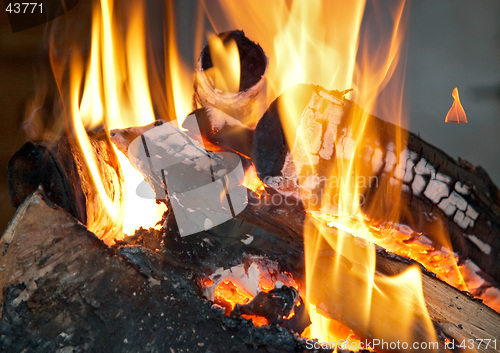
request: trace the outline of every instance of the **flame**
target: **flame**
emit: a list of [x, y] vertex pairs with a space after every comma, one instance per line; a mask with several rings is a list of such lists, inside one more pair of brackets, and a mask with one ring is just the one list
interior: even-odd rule
[[265, 184], [261, 181], [256, 172], [255, 168], [252, 164], [245, 172], [244, 178], [242, 184], [240, 184], [244, 186], [255, 193], [260, 197], [264, 191], [265, 189]]
[[[173, 1], [168, 1], [166, 4], [167, 15], [165, 32], [165, 79], [167, 100], [166, 104], [169, 115], [176, 118], [181, 126], [184, 119], [192, 110], [193, 84], [193, 74], [192, 70], [181, 58], [179, 50], [178, 39], [174, 6]], [[203, 24], [203, 19], [200, 5], [198, 8], [198, 15], [195, 21], [198, 29], [196, 37], [201, 39], [201, 31]], [[201, 50], [201, 42], [197, 38], [194, 52], [199, 53]]]
[[452, 105], [446, 116], [445, 121], [446, 123], [450, 122], [463, 123], [468, 123], [467, 119], [466, 114], [461, 104], [457, 87], [455, 87], [452, 92], [452, 96], [454, 100]]
[[[217, 3], [224, 9], [226, 23], [210, 15], [213, 2], [204, 2], [212, 24], [218, 32], [228, 30], [227, 25], [244, 30], [247, 35], [261, 45], [270, 58], [267, 83], [268, 93], [266, 105], [282, 92], [298, 83], [314, 83], [329, 89], [341, 90], [354, 87], [354, 99], [364, 110], [354, 108], [342, 119], [348, 119], [347, 130], [338, 133], [328, 177], [338, 182], [324, 190], [322, 206], [315, 210], [333, 217], [329, 227], [310, 216], [305, 231], [306, 282], [306, 300], [312, 319], [311, 336], [325, 342], [340, 337], [330, 319], [338, 320], [347, 325], [362, 337], [383, 338], [387, 340], [436, 340], [436, 336], [424, 303], [419, 270], [415, 267], [395, 277], [382, 277], [375, 273], [374, 235], [362, 210], [360, 200], [364, 190], [356, 181], [373, 176], [373, 172], [359, 156], [366, 147], [365, 140], [379, 141], [367, 112], [384, 108], [384, 116], [395, 117], [394, 123], [400, 125], [403, 114], [401, 89], [404, 76], [399, 74], [405, 66], [401, 62], [406, 12], [402, 1], [387, 14], [374, 7], [365, 24], [364, 33], [360, 30], [366, 5], [364, 1], [304, 1], [282, 2], [221, 0]], [[310, 167], [314, 175], [317, 156], [312, 152], [319, 137], [301, 125], [302, 112], [295, 109], [296, 96], [291, 94], [280, 102], [280, 109], [286, 119], [282, 121], [289, 146], [293, 146], [292, 159]], [[399, 209], [400, 185], [380, 187], [374, 196], [376, 203], [390, 204], [383, 216], [385, 221], [397, 221], [399, 214], [392, 211]], [[404, 135], [400, 129], [396, 129], [391, 152], [398, 157], [403, 150]], [[391, 34], [383, 33], [375, 38], [369, 36], [379, 24], [392, 23]], [[392, 103], [383, 102], [384, 91], [390, 91]], [[331, 203], [332, 199], [338, 200], [335, 208]]]
[[212, 80], [214, 89], [224, 92], [229, 92], [236, 93], [239, 91], [240, 79], [240, 62], [238, 48], [236, 43], [233, 39], [229, 39], [225, 44], [223, 39], [218, 36], [213, 35], [208, 41], [208, 45], [211, 59], [213, 63], [213, 67], [209, 69], [205, 70], [205, 74]]
[[[135, 1], [124, 8], [117, 9], [113, 0], [104, 0], [93, 2], [90, 53], [86, 62], [81, 48], [73, 48], [69, 60], [60, 58], [57, 38], [61, 36], [60, 31], [53, 30], [51, 45], [51, 62], [62, 98], [66, 97], [70, 122], [69, 127], [84, 157], [98, 200], [87, 201], [87, 227], [111, 246], [113, 239], [120, 239], [123, 233], [133, 234], [137, 228], [153, 226], [160, 220], [166, 206], [156, 204], [155, 201], [141, 198], [134, 192], [143, 179], [139, 172], [133, 168], [127, 158], [113, 146], [111, 154], [115, 153], [118, 161], [115, 169], [119, 179], [113, 182], [103, 170], [106, 166], [96, 155], [87, 131], [103, 127], [108, 134], [111, 129], [116, 129], [149, 124], [155, 120], [150, 81], [148, 75], [148, 60], [146, 24], [146, 3], [142, 1]], [[189, 99], [177, 100], [178, 104], [172, 112], [189, 112], [190, 106]], [[70, 70], [69, 95], [66, 95], [64, 72], [68, 66]], [[173, 57], [177, 58], [179, 52], [175, 50], [175, 43], [171, 44], [170, 49]], [[163, 87], [156, 85], [155, 90], [164, 91]], [[189, 95], [192, 90], [187, 90], [185, 95]]]

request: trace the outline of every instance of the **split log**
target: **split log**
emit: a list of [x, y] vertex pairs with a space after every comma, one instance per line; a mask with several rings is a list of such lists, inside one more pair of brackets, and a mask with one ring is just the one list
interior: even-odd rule
[[[200, 143], [193, 140], [190, 136], [171, 124], [158, 122], [144, 127], [121, 130], [112, 130], [111, 138], [121, 150], [125, 151], [133, 166], [139, 170], [155, 190], [157, 200], [168, 202], [169, 208], [173, 209], [181, 235], [188, 235], [205, 230], [231, 219], [245, 207], [247, 189], [241, 185], [244, 175], [244, 171], [239, 156], [233, 153], [214, 153], [203, 148]], [[130, 137], [134, 137], [136, 132], [141, 134], [130, 142]]]
[[[477, 343], [482, 339], [494, 341], [500, 334], [500, 315], [477, 299], [473, 299], [469, 294], [452, 287], [437, 278], [414, 261], [388, 252], [381, 248], [376, 246], [376, 271], [377, 275], [390, 276], [400, 274], [412, 266], [420, 266], [422, 270], [422, 281], [425, 300], [430, 317], [434, 324], [441, 339], [455, 340], [455, 347], [465, 340], [473, 340]], [[299, 204], [294, 209], [290, 206], [293, 202], [293, 197], [289, 196], [289, 199], [279, 203], [273, 203], [267, 200], [249, 202], [249, 207], [237, 217], [250, 222], [255, 222], [261, 227], [274, 233], [276, 238], [286, 243], [289, 253], [301, 253], [303, 249], [303, 239], [305, 216], [305, 211], [300, 212]], [[304, 281], [304, 261], [303, 256], [300, 262], [286, 262], [287, 268], [299, 282]], [[318, 289], [317, 297], [323, 301], [323, 309], [330, 298], [331, 290], [327, 284], [322, 282]], [[322, 253], [321, 258], [330, 260], [335, 253], [329, 248]], [[493, 345], [484, 345], [478, 347], [477, 352], [491, 352]], [[261, 198], [271, 197], [278, 192], [271, 189], [263, 194]], [[331, 317], [336, 317], [337, 313], [331, 312]], [[332, 233], [338, 231], [334, 228], [329, 229]], [[323, 312], [326, 316], [330, 316], [328, 312]], [[358, 332], [362, 338], [364, 333]], [[344, 259], [347, 264], [350, 260]]]
[[[427, 143], [417, 136], [405, 130], [399, 132], [396, 126], [371, 115], [365, 130], [370, 133], [364, 136], [355, 158], [361, 167], [360, 175], [366, 180], [377, 180], [373, 185], [366, 181], [363, 210], [375, 221], [382, 223], [395, 211], [394, 200], [400, 200], [396, 191], [401, 190], [403, 211], [401, 222], [410, 226], [413, 230], [424, 233], [437, 243], [444, 245], [436, 230], [441, 224], [448, 230], [453, 250], [459, 254], [461, 261], [470, 259], [495, 281], [500, 284], [500, 198], [500, 192], [482, 168], [473, 166], [463, 161], [456, 162], [442, 151]], [[335, 161], [335, 155], [350, 154], [350, 134], [355, 118], [365, 114], [356, 104], [344, 98], [342, 92], [328, 91], [318, 86], [308, 85], [299, 85], [286, 92], [271, 105], [257, 125], [254, 135], [252, 157], [259, 177], [280, 191], [298, 193], [298, 179], [306, 180], [311, 176], [329, 176]], [[282, 125], [291, 119], [281, 109], [279, 104], [291, 104], [297, 113], [298, 129], [290, 132], [289, 141], [295, 141], [293, 146], [289, 146]], [[396, 136], [402, 136], [404, 149], [396, 156]], [[323, 185], [317, 182], [308, 192], [312, 195], [319, 192]], [[303, 160], [292, 161], [290, 152], [293, 148], [295, 155], [304, 156]], [[295, 175], [296, 166], [301, 170], [300, 175]]]
[[[44, 142], [38, 143], [28, 142], [10, 159], [8, 169], [9, 191], [13, 206], [17, 207], [30, 195], [41, 186], [50, 200], [63, 208], [78, 219], [105, 241], [110, 242], [116, 237], [121, 236], [119, 215], [111, 215], [102, 200], [87, 166], [83, 153], [72, 138], [64, 137], [55, 142]], [[96, 155], [97, 164], [101, 177], [100, 181], [111, 203], [118, 209], [123, 200], [122, 187], [123, 178], [118, 160], [104, 131], [89, 132], [90, 145]]]
[[257, 44], [248, 39], [242, 31], [231, 31], [218, 34], [217, 36], [226, 44], [231, 41], [235, 42], [238, 49], [240, 69], [239, 86], [238, 92], [232, 92], [222, 91], [214, 87], [215, 83], [211, 77], [206, 72], [215, 66], [211, 57], [209, 45], [205, 46], [200, 56], [195, 73], [195, 91], [194, 98], [198, 107], [211, 107], [223, 111], [236, 119], [244, 122], [248, 120], [252, 113], [254, 102], [264, 83], [264, 76], [267, 69], [268, 60], [262, 48]]
[[109, 352], [214, 352], [222, 350], [236, 352], [305, 352], [305, 342], [279, 326], [255, 327], [248, 320], [226, 317], [222, 312], [203, 300], [193, 272], [175, 266], [159, 254], [144, 249], [133, 256], [147, 253], [148, 261], [136, 261], [136, 264], [149, 262], [152, 271], [142, 273], [124, 257], [118, 255], [65, 211], [55, 206], [49, 206], [41, 193], [35, 193], [22, 204], [0, 241], [0, 286], [1, 290], [0, 347], [1, 352], [86, 352], [90, 351]]

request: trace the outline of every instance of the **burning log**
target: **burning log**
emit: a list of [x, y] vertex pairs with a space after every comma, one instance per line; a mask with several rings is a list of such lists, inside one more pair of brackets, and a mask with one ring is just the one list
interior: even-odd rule
[[[77, 146], [75, 141], [69, 138], [64, 137], [54, 143], [39, 143], [27, 142], [9, 161], [8, 171], [9, 189], [13, 206], [18, 207], [27, 197], [41, 186], [49, 199], [56, 204], [62, 207], [83, 223], [105, 241], [109, 241], [122, 234], [118, 225], [120, 221], [116, 215], [111, 215], [96, 188], [82, 152]], [[111, 204], [118, 205], [123, 202], [121, 173], [117, 158], [104, 131], [89, 133], [91, 145], [97, 157], [99, 171], [103, 177], [103, 189], [108, 196]]]
[[[432, 237], [441, 221], [448, 228], [453, 248], [459, 255], [461, 260], [471, 259], [496, 281], [500, 283], [500, 236], [500, 192], [482, 168], [473, 166], [463, 161], [455, 161], [440, 150], [430, 145], [414, 134], [403, 130], [405, 148], [396, 156], [396, 127], [392, 124], [371, 116], [365, 130], [375, 131], [378, 138], [367, 137], [355, 157], [363, 167], [360, 175], [366, 180], [377, 180], [372, 186], [368, 181], [364, 189], [363, 208], [370, 218], [381, 223], [395, 209], [391, 197], [384, 197], [394, 185], [399, 186], [406, 204], [402, 222], [411, 226], [413, 230], [427, 234]], [[352, 117], [366, 114], [355, 104], [344, 98], [341, 92], [327, 91], [318, 86], [300, 85], [286, 92], [271, 105], [256, 127], [253, 143], [253, 161], [260, 178], [281, 192], [299, 195], [299, 187], [313, 198], [322, 188], [327, 180], [335, 154], [348, 154], [352, 145], [349, 136], [349, 122]], [[282, 122], [287, 118], [281, 104], [290, 104], [291, 100], [302, 116], [297, 131], [292, 131], [290, 141], [286, 140]], [[302, 161], [291, 161], [291, 150], [304, 157]], [[306, 155], [313, 156], [313, 162], [306, 160]], [[295, 167], [301, 172], [297, 176]], [[431, 239], [439, 243], [440, 239]]]
[[[500, 333], [500, 315], [476, 299], [472, 298], [469, 293], [463, 292], [447, 284], [422, 267], [422, 278], [423, 290], [426, 304], [431, 318], [442, 341], [446, 339], [453, 341], [456, 347], [464, 340], [473, 340], [477, 342], [482, 339], [493, 341]], [[298, 205], [295, 211], [290, 212], [291, 197], [287, 201], [273, 204], [264, 200], [259, 203], [249, 203], [249, 207], [237, 217], [251, 222], [256, 221], [259, 226], [274, 233], [275, 238], [285, 243], [289, 253], [301, 253], [303, 249], [304, 219], [304, 210], [300, 214]], [[376, 246], [376, 274], [383, 276], [393, 276], [403, 273], [411, 266], [421, 266], [415, 261], [390, 253]], [[332, 289], [326, 282], [316, 287], [317, 291], [314, 298], [321, 304], [323, 314], [328, 317], [338, 318], [337, 309], [329, 307]], [[288, 269], [298, 281], [302, 281], [304, 273], [303, 257], [300, 261], [283, 261], [289, 264]], [[318, 267], [328, 269], [332, 258], [336, 254], [331, 248], [326, 247], [321, 254]], [[481, 345], [477, 352], [490, 352], [492, 346]], [[270, 194], [264, 193], [261, 198], [272, 197], [276, 191], [270, 191]], [[335, 228], [324, 227], [330, 232], [337, 232]], [[349, 264], [349, 260], [344, 257], [343, 262]]]
[[[150, 261], [136, 261], [134, 265], [108, 247], [70, 215], [58, 207], [49, 205], [45, 197], [38, 192], [26, 199], [20, 207], [0, 241], [1, 252], [0, 261], [1, 314], [0, 321], [0, 351], [7, 352], [28, 350], [32, 352], [95, 351], [126, 352], [149, 351], [176, 352], [188, 349], [201, 352], [222, 350], [244, 352], [300, 352], [305, 350], [305, 341], [277, 326], [255, 327], [247, 320], [227, 317], [201, 298], [193, 273], [175, 265], [160, 254], [143, 249]], [[146, 262], [152, 265], [153, 271], [141, 271], [135, 266]], [[134, 256], [139, 257], [142, 252], [136, 252]]]
[[[222, 111], [240, 121], [246, 121], [252, 112], [254, 102], [264, 83], [263, 77], [267, 69], [268, 61], [264, 52], [260, 46], [247, 38], [242, 31], [232, 31], [218, 34], [209, 41], [209, 45], [205, 46], [200, 56], [195, 73], [195, 101], [199, 107], [209, 107]], [[231, 73], [223, 71], [224, 61], [232, 59], [236, 62], [239, 72], [233, 72], [231, 78]], [[231, 53], [226, 53], [224, 47], [233, 48], [233, 57], [228, 59]], [[226, 81], [226, 90], [218, 85], [218, 81]], [[225, 63], [230, 66], [233, 63]], [[235, 83], [231, 85], [228, 81]]]
[[[157, 200], [167, 202], [167, 194], [169, 207], [173, 207], [179, 231], [184, 236], [202, 231], [229, 220], [244, 209], [246, 205], [246, 188], [240, 185], [244, 175], [240, 158], [234, 153], [215, 153], [204, 149], [201, 141], [195, 142], [199, 135], [191, 137], [172, 124], [160, 121], [156, 122], [147, 126], [122, 130], [113, 130], [110, 136], [121, 150], [125, 152], [132, 164], [139, 170], [154, 189]], [[195, 117], [189, 116], [187, 120]]]
[[194, 115], [195, 119], [186, 119], [182, 126], [195, 135], [198, 130], [205, 144], [208, 143], [215, 145], [215, 148], [206, 147], [212, 150], [216, 150], [220, 149], [228, 151], [234, 151], [246, 157], [251, 158], [253, 135], [253, 130], [234, 118], [220, 110], [208, 106], [203, 108], [195, 110], [190, 116]]

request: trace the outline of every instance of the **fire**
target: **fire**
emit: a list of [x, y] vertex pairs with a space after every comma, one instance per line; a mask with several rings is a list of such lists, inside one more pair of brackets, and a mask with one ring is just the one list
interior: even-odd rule
[[[127, 158], [119, 150], [114, 149], [120, 164], [118, 175], [120, 179], [111, 188], [109, 182], [103, 179], [100, 162], [95, 155], [87, 131], [103, 127], [107, 133], [112, 129], [151, 124], [155, 119], [155, 110], [152, 100], [152, 91], [164, 92], [168, 88], [175, 96], [175, 104], [171, 104], [166, 117], [174, 118], [178, 117], [183, 118], [191, 108], [192, 82], [187, 87], [186, 80], [178, 79], [188, 72], [182, 65], [176, 46], [174, 27], [167, 27], [168, 51], [170, 57], [166, 58], [166, 72], [172, 74], [164, 79], [170, 87], [161, 87], [159, 81], [150, 82], [148, 72], [149, 64], [146, 19], [146, 3], [142, 1], [135, 1], [125, 8], [117, 8], [113, 0], [104, 0], [93, 3], [90, 53], [87, 59], [76, 42], [72, 50], [70, 60], [60, 58], [58, 53], [60, 49], [56, 37], [60, 36], [60, 29], [52, 31], [51, 61], [61, 94], [70, 97], [65, 104], [69, 108], [67, 114], [70, 118], [69, 128], [84, 156], [99, 199], [89, 203], [88, 212], [88, 228], [109, 244], [113, 244], [113, 239], [120, 239], [123, 233], [132, 234], [140, 227], [152, 227], [160, 220], [166, 206], [156, 204], [154, 200], [140, 198], [135, 191], [143, 178], [140, 173], [131, 166]], [[64, 78], [64, 72], [70, 68], [70, 82], [67, 88]], [[160, 102], [155, 102], [156, 106], [166, 107], [168, 98]], [[102, 209], [97, 205], [104, 205]]]
[[[310, 336], [326, 342], [339, 338], [338, 325], [333, 325], [331, 319], [339, 320], [364, 337], [376, 337], [388, 340], [435, 341], [436, 336], [425, 306], [418, 267], [394, 277], [381, 277], [375, 273], [375, 251], [373, 245], [375, 237], [361, 209], [360, 198], [364, 190], [355, 181], [373, 176], [372, 170], [364, 165], [358, 155], [363, 149], [365, 139], [378, 139], [370, 125], [369, 116], [366, 112], [384, 108], [383, 116], [396, 118], [394, 123], [400, 125], [402, 117], [401, 92], [403, 77], [394, 77], [400, 72], [406, 12], [403, 1], [389, 12], [393, 33], [378, 36], [384, 39], [374, 44], [369, 34], [385, 21], [380, 9], [373, 9], [375, 23], [368, 22], [361, 33], [361, 25], [366, 5], [364, 1], [295, 1], [288, 6], [283, 2], [244, 2], [220, 1], [230, 25], [241, 29], [262, 46], [271, 59], [268, 78], [268, 103], [280, 93], [298, 83], [315, 83], [329, 89], [355, 88], [354, 99], [366, 110], [354, 109], [350, 113], [348, 131], [331, 131], [344, 137], [335, 141], [334, 156], [328, 176], [339, 182], [323, 191], [323, 203], [316, 212], [334, 217], [329, 226], [310, 217], [305, 230], [306, 280], [305, 286], [307, 305], [313, 322], [310, 329]], [[318, 138], [305, 127], [300, 126], [302, 112], [295, 109], [296, 96], [291, 95], [281, 101], [280, 109], [286, 112], [286, 121], [282, 121], [289, 144], [292, 148], [292, 159], [315, 171], [318, 156], [308, 151]], [[400, 186], [382, 188], [374, 197], [378, 202], [392, 203], [390, 210], [398, 209]], [[399, 156], [403, 149], [404, 136], [399, 129], [395, 132], [394, 155]], [[384, 90], [399, 92], [389, 97], [393, 102], [388, 104], [380, 99]], [[399, 215], [390, 211], [384, 218], [395, 223]], [[210, 18], [217, 31], [228, 30], [224, 25], [217, 26], [216, 18]], [[321, 97], [312, 97], [310, 104], [323, 104]], [[319, 254], [329, 251], [331, 256], [323, 257]], [[336, 208], [328, 201], [338, 200]], [[210, 14], [210, 2], [204, 3]]]
[[[350, 96], [365, 110], [353, 108], [345, 118], [350, 122], [344, 131], [334, 131], [341, 137], [330, 146], [334, 152], [328, 177], [338, 181], [324, 190], [321, 206], [309, 209], [304, 231], [306, 266], [305, 298], [312, 322], [306, 336], [326, 342], [355, 337], [383, 339], [387, 341], [436, 341], [436, 336], [425, 305], [419, 268], [414, 267], [394, 277], [383, 277], [375, 272], [375, 243], [423, 262], [424, 266], [441, 268], [446, 262], [446, 277], [460, 288], [466, 288], [464, 271], [456, 263], [452, 253], [437, 253], [424, 243], [402, 249], [392, 244], [407, 241], [409, 237], [395, 227], [379, 230], [375, 221], [366, 218], [361, 199], [365, 186], [357, 182], [375, 177], [359, 156], [367, 139], [380, 141], [367, 112], [376, 111], [387, 117], [394, 117], [394, 123], [399, 126], [403, 118], [401, 93], [404, 76], [397, 76], [403, 66], [403, 39], [406, 11], [404, 1], [383, 16], [374, 16], [376, 22], [362, 23], [368, 4], [364, 1], [243, 1], [222, 0], [203, 3], [215, 31], [220, 32], [240, 28], [251, 38], [260, 44], [270, 58], [263, 101], [257, 103], [255, 114], [258, 118], [276, 96], [298, 83], [314, 83], [329, 89], [354, 89]], [[104, 210], [90, 210], [88, 228], [109, 244], [124, 233], [132, 233], [141, 226], [150, 227], [160, 220], [164, 209], [153, 201], [135, 197], [135, 189], [143, 179], [120, 152], [115, 150], [121, 169], [113, 189], [102, 177], [102, 162], [94, 153], [88, 131], [102, 126], [108, 132], [112, 129], [150, 124], [155, 120], [158, 110], [169, 119], [185, 117], [192, 107], [192, 73], [181, 60], [177, 46], [172, 2], [167, 3], [164, 71], [154, 67], [151, 75], [145, 18], [145, 1], [130, 2], [121, 24], [113, 0], [102, 0], [93, 9], [90, 54], [85, 57], [80, 50], [72, 48], [71, 61], [60, 60], [53, 41], [51, 61], [61, 95], [66, 96], [67, 115], [71, 116], [69, 127], [86, 159], [87, 165]], [[211, 78], [215, 89], [228, 92], [238, 92], [240, 72], [238, 50], [234, 42], [225, 43], [215, 36], [208, 40], [215, 68], [206, 74]], [[316, 141], [302, 129], [292, 142], [303, 111], [297, 111], [292, 97], [282, 101], [281, 110], [286, 111], [287, 121], [283, 122], [293, 158], [315, 171], [315, 155], [303, 147]], [[401, 185], [383, 185], [373, 196], [373, 205], [381, 205], [385, 224], [398, 224]], [[216, 297], [223, 298], [229, 310], [252, 299], [258, 291], [241, 286], [233, 276], [219, 283], [214, 291]], [[467, 122], [456, 87], [453, 92], [454, 103], [445, 121]], [[246, 172], [243, 185], [259, 194], [265, 189], [252, 166]], [[391, 152], [396, 162], [404, 150], [402, 130], [396, 129]], [[368, 35], [383, 22], [392, 23], [390, 35], [378, 35], [380, 43]], [[262, 276], [257, 283], [258, 290], [269, 291], [275, 287]], [[210, 15], [218, 4], [226, 14], [223, 21]], [[67, 70], [71, 75], [67, 95], [64, 78]], [[111, 229], [102, 227], [103, 217], [112, 224]], [[163, 81], [157, 78], [162, 71], [166, 75]], [[214, 285], [213, 280], [205, 283], [206, 288]], [[379, 9], [369, 9], [376, 15], [380, 15]], [[431, 262], [424, 260], [432, 252]], [[337, 200], [336, 206], [329, 203], [333, 199]], [[388, 95], [391, 101], [382, 101]]]
[[255, 168], [252, 164], [245, 172], [244, 179], [242, 183], [242, 185], [256, 193], [259, 197], [264, 192], [265, 188], [265, 184], [261, 181], [257, 175]]
[[446, 116], [445, 121], [446, 123], [450, 122], [463, 123], [468, 123], [467, 118], [464, 110], [461, 104], [457, 87], [455, 87], [452, 92], [452, 96], [454, 100], [452, 106], [448, 112]]
[[[226, 315], [230, 315], [237, 305], [241, 305], [248, 304], [260, 292], [268, 293], [279, 285], [284, 285], [298, 289], [298, 285], [290, 274], [279, 270], [277, 263], [258, 257], [249, 257], [246, 263], [234, 266], [228, 269], [219, 268], [207, 278], [203, 279], [201, 285], [203, 289], [205, 297], [224, 309]], [[240, 316], [251, 319], [255, 326], [261, 326], [269, 324], [268, 320], [262, 316], [245, 314]]]
[[240, 79], [240, 62], [237, 44], [234, 40], [230, 39], [227, 43], [224, 43], [223, 39], [214, 35], [209, 39], [208, 43], [211, 59], [213, 63], [213, 67], [209, 69], [205, 70], [205, 74], [212, 80], [214, 89], [224, 92], [231, 92], [235, 93], [239, 91]]

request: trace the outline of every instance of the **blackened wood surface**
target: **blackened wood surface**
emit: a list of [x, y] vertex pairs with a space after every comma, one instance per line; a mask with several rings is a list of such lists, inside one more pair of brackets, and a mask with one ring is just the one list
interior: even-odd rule
[[247, 320], [229, 318], [201, 298], [201, 292], [191, 272], [173, 266], [153, 252], [146, 250], [152, 269], [147, 276], [109, 248], [68, 214], [57, 207], [48, 206], [41, 195], [36, 193], [20, 207], [6, 232], [0, 240], [1, 254], [0, 286], [1, 290], [0, 351], [5, 352], [219, 352], [302, 352], [305, 346], [291, 333], [276, 326], [256, 328]]
[[[85, 160], [84, 155], [73, 138], [62, 137], [58, 141], [39, 143], [28, 142], [10, 159], [8, 169], [9, 190], [11, 197], [11, 201], [15, 207], [20, 205], [26, 197], [41, 187], [49, 199], [56, 204], [62, 207], [95, 232], [101, 229], [99, 236], [110, 241], [120, 233], [118, 216], [111, 216], [107, 210]], [[91, 154], [95, 155], [100, 175], [100, 182], [111, 202], [116, 207], [123, 202], [122, 185], [123, 179], [117, 157], [105, 132], [88, 132], [91, 149]]]
[[[244, 31], [237, 30], [217, 34], [220, 37], [225, 45], [232, 40], [237, 44], [240, 64], [240, 81], [239, 90], [244, 91], [249, 89], [257, 83], [261, 79], [265, 72], [267, 67], [267, 58], [263, 50], [259, 44], [253, 42], [245, 36]], [[200, 56], [201, 68], [203, 70], [207, 70], [213, 67], [209, 46], [207, 44], [203, 49]]]

